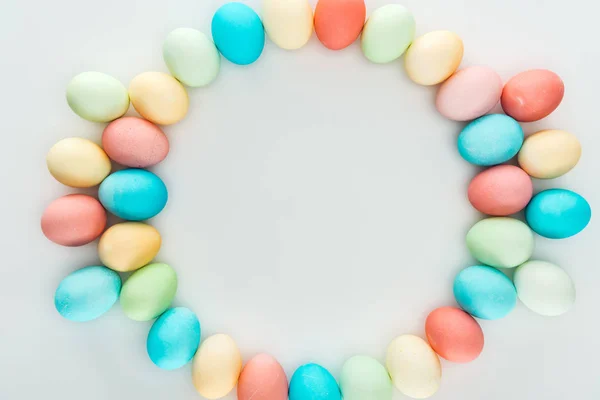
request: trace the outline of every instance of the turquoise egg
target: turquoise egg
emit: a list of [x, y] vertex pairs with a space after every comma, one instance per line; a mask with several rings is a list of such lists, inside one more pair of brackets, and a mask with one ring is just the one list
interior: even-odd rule
[[458, 149], [461, 156], [470, 163], [481, 166], [488, 166], [500, 164], [509, 160], [519, 152], [524, 140], [524, 134], [522, 129], [518, 122], [511, 117], [501, 114], [490, 114], [479, 118], [468, 124], [460, 133], [458, 139]]
[[147, 351], [150, 358], [155, 365], [162, 369], [169, 370], [177, 369], [187, 364], [193, 357], [200, 343], [201, 331], [200, 324], [195, 314], [189, 309], [182, 307], [176, 307], [168, 310], [157, 319], [152, 326], [149, 332], [147, 340]]
[[110, 175], [101, 183], [98, 194], [100, 202], [109, 211], [115, 215], [125, 220], [138, 221], [149, 219], [158, 214], [166, 205], [168, 198], [168, 194], [166, 186], [160, 178], [154, 174], [148, 171], [140, 169], [125, 169], [114, 173]]
[[310, 364], [300, 366], [294, 373], [289, 384], [289, 400], [341, 400], [341, 396], [339, 386], [334, 378], [328, 370], [317, 364]]
[[588, 202], [580, 195], [572, 191], [563, 189], [550, 189], [541, 192], [534, 196], [525, 211], [527, 221], [532, 230], [542, 236], [554, 239], [564, 239], [575, 235], [583, 230], [589, 224], [591, 217], [591, 208]]
[[253, 9], [244, 4], [236, 2], [226, 4], [219, 8], [213, 17], [212, 22], [212, 34], [214, 42], [217, 48], [224, 57], [233, 63], [240, 65], [245, 65], [250, 64], [256, 61], [262, 53], [265, 42], [265, 35], [263, 25], [261, 19]]
[[118, 274], [114, 271], [103, 266], [88, 266], [70, 274], [61, 281], [55, 293], [54, 301], [57, 311], [66, 319], [79, 322], [83, 322], [93, 320], [99, 317], [108, 311], [114, 304], [118, 300], [121, 288], [121, 280]]
[[455, 298], [459, 305], [467, 312], [475, 317], [483, 319], [492, 320], [499, 319], [507, 315], [516, 306], [517, 295], [516, 290], [512, 282], [505, 274], [494, 268], [487, 266], [472, 266], [462, 270], [455, 278], [453, 288]]

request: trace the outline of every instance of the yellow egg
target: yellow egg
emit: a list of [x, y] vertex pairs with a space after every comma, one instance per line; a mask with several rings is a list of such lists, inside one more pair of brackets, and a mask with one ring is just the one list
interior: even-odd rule
[[405, 68], [410, 79], [419, 84], [424, 85], [435, 85], [442, 82], [448, 78], [456, 71], [462, 60], [464, 48], [461, 38], [455, 33], [448, 31], [433, 31], [415, 39], [405, 55]]
[[136, 270], [151, 262], [157, 254], [161, 246], [161, 237], [158, 231], [153, 227], [147, 224], [138, 222], [125, 222], [114, 225], [105, 231], [101, 237], [98, 246], [98, 251], [99, 257], [104, 265], [116, 271], [123, 272], [127, 272]]
[[232, 338], [224, 334], [216, 334], [205, 339], [200, 346], [193, 360], [192, 373], [193, 383], [200, 395], [208, 399], [219, 399], [231, 392], [237, 383], [242, 367], [242, 358], [239, 350]]
[[187, 92], [180, 82], [168, 74], [160, 72], [146, 72], [136, 76], [131, 82], [129, 88], [129, 94], [132, 105], [141, 116], [154, 123], [162, 125], [169, 125], [177, 122], [184, 118], [188, 110], [189, 102]]
[[78, 188], [85, 188], [94, 186], [100, 184], [111, 171], [111, 161], [101, 147], [87, 139], [73, 137], [60, 140], [49, 151], [46, 158], [48, 170], [56, 180], [65, 185]]
[[524, 142], [518, 156], [518, 161], [522, 169], [526, 171], [531, 177], [542, 179], [549, 179], [556, 178], [566, 173], [575, 167], [579, 160], [581, 155], [581, 146], [576, 136], [568, 132], [560, 130], [542, 130], [528, 137]]
[[308, 0], [263, 0], [262, 13], [265, 30], [270, 39], [278, 46], [283, 49], [292, 50], [300, 48], [308, 42], [313, 31], [313, 12]]

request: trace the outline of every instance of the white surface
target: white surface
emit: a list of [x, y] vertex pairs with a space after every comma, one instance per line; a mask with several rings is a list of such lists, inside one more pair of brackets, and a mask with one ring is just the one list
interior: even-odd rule
[[[162, 233], [165, 242], [158, 259], [174, 265], [181, 280], [175, 304], [192, 307], [200, 317], [204, 337], [216, 332], [231, 333], [247, 357], [258, 351], [268, 350], [281, 361], [289, 375], [302, 363], [316, 360], [337, 375], [344, 360], [359, 352], [382, 359], [388, 342], [401, 333], [423, 334], [424, 318], [434, 307], [454, 304], [451, 288], [454, 275], [472, 262], [463, 243], [464, 233], [478, 218], [466, 200], [466, 185], [476, 170], [460, 159], [454, 142], [461, 125], [444, 120], [433, 108], [434, 89], [415, 86], [408, 80], [399, 62], [382, 66], [366, 62], [357, 43], [341, 53], [327, 50], [313, 37], [306, 49], [286, 53], [268, 42], [261, 60], [247, 68], [223, 62], [220, 78], [208, 89], [190, 90], [191, 108], [187, 120], [166, 130], [173, 146], [170, 156], [156, 170], [171, 191], [166, 211], [152, 221]], [[0, 399], [196, 399], [189, 366], [173, 373], [159, 370], [146, 357], [145, 340], [150, 324], [129, 321], [116, 306], [108, 315], [85, 325], [62, 320], [53, 308], [53, 291], [68, 272], [98, 262], [94, 244], [75, 249], [63, 248], [46, 241], [39, 228], [39, 217], [50, 200], [70, 191], [52, 179], [45, 167], [44, 154], [60, 137], [81, 136], [99, 140], [103, 125], [80, 120], [68, 107], [63, 94], [69, 78], [84, 70], [97, 70], [112, 74], [127, 84], [137, 73], [149, 70], [166, 71], [161, 54], [162, 39], [175, 27], [190, 26], [209, 32], [211, 16], [223, 0], [135, 1], [3, 1], [0, 22], [3, 135], [3, 262], [0, 295], [4, 307], [0, 339]], [[496, 68], [505, 79], [527, 68], [544, 67], [558, 71], [566, 83], [566, 98], [555, 114], [543, 121], [525, 126], [528, 133], [543, 128], [567, 129], [578, 135], [583, 145], [583, 158], [576, 169], [558, 181], [536, 182], [536, 187], [566, 187], [582, 193], [594, 207], [599, 204], [598, 70], [597, 9], [588, 0], [562, 1], [403, 0], [415, 14], [419, 35], [434, 29], [454, 29], [465, 41], [464, 65], [487, 64]], [[442, 387], [436, 398], [470, 400], [590, 399], [600, 397], [599, 348], [597, 338], [600, 270], [597, 265], [598, 224], [594, 221], [582, 235], [563, 241], [537, 240], [536, 256], [561, 265], [572, 277], [579, 293], [574, 310], [556, 319], [537, 316], [520, 304], [504, 321], [482, 322], [487, 347], [478, 360], [466, 366], [444, 362]], [[369, 11], [391, 0], [373, 0], [368, 3]], [[259, 10], [259, 0], [247, 2]]]

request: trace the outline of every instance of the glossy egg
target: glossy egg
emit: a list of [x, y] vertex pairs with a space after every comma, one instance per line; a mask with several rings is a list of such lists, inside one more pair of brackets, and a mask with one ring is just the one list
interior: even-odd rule
[[500, 164], [509, 160], [518, 153], [523, 143], [524, 138], [524, 134], [522, 129], [518, 122], [508, 116], [500, 114], [490, 114], [479, 118], [471, 122], [463, 129], [459, 135], [457, 144], [460, 155], [467, 161], [475, 165], [484, 166], [490, 166]]
[[56, 180], [65, 185], [78, 188], [86, 188], [98, 185], [111, 172], [111, 161], [101, 147], [89, 140], [75, 137], [71, 137], [59, 141], [51, 148], [46, 157], [47, 166], [49, 171]]
[[98, 246], [98, 255], [103, 264], [116, 271], [123, 272], [130, 272], [139, 269], [152, 261], [158, 253], [161, 246], [161, 237], [157, 229], [147, 224], [136, 222], [126, 222], [113, 225], [102, 234]]
[[246, 65], [251, 64], [257, 60], [262, 53], [265, 42], [265, 37], [263, 25], [260, 18], [253, 9], [246, 5], [238, 2], [233, 2], [225, 4], [219, 8], [213, 17], [211, 26], [213, 39], [217, 48], [226, 59], [235, 64], [242, 65]]
[[482, 351], [484, 346], [484, 336], [481, 328], [475, 319], [470, 315], [462, 310], [455, 307], [442, 307], [436, 309], [429, 314], [426, 320], [425, 329], [428, 341], [435, 352], [446, 360], [459, 363], [466, 363], [472, 361], [477, 358]]
[[130, 99], [127, 90], [121, 82], [112, 76], [99, 72], [90, 71], [81, 73], [73, 78], [68, 84], [66, 95], [68, 104], [73, 111], [82, 118], [94, 122], [108, 122], [120, 117], [128, 111]]
[[526, 138], [518, 155], [519, 165], [530, 175], [535, 178], [544, 179], [551, 179], [559, 177], [567, 173], [576, 166], [580, 158], [582, 149], [580, 144], [576, 136], [568, 132], [560, 130], [544, 130], [533, 134]]
[[121, 288], [121, 279], [117, 273], [103, 266], [89, 266], [76, 271], [70, 274], [61, 281], [55, 293], [54, 302], [56, 308], [60, 315], [69, 320], [80, 322], [90, 321], [99, 317], [108, 311], [118, 299]]
[[161, 315], [153, 324], [149, 332], [147, 339], [147, 351], [151, 361], [161, 369], [170, 370], [178, 369], [191, 361], [197, 349], [200, 342], [201, 332], [200, 324], [194, 312], [184, 307], [177, 307], [168, 310]]
[[376, 9], [371, 15], [364, 26], [361, 38], [361, 48], [366, 58], [375, 63], [387, 63], [395, 60], [401, 56], [406, 50], [414, 39], [416, 24], [413, 16], [411, 12], [403, 6], [398, 4], [389, 4]]
[[528, 174], [521, 169], [511, 165], [498, 165], [483, 171], [474, 177], [468, 188], [468, 198], [474, 208], [483, 213], [494, 216], [507, 216], [518, 212], [525, 208], [533, 194], [533, 184], [531, 179]]
[[264, 27], [267, 34], [274, 43], [281, 48], [288, 50], [294, 50], [302, 47], [307, 43], [311, 36], [313, 31], [313, 12], [310, 3], [306, 0], [263, 0], [262, 5], [262, 12]]
[[448, 31], [434, 31], [426, 34], [415, 39], [405, 55], [405, 68], [409, 78], [418, 84], [427, 86], [439, 84], [451, 76], [458, 68], [462, 60], [464, 49], [462, 40], [456, 33]]
[[527, 207], [525, 213], [527, 221], [532, 230], [542, 236], [553, 239], [564, 239], [575, 235], [582, 231], [588, 224], [591, 218], [591, 208], [588, 202], [580, 195], [572, 191], [564, 189], [550, 189], [541, 192], [535, 195]]
[[223, 397], [230, 393], [234, 388], [238, 381], [242, 366], [242, 358], [239, 350], [232, 338], [224, 334], [216, 334], [204, 340], [198, 349], [193, 361], [192, 376], [194, 385], [199, 394], [209, 400], [218, 399]]
[[362, 400], [366, 399], [373, 400], [391, 400], [393, 391], [392, 384], [390, 377], [383, 365], [373, 358], [359, 355], [352, 357], [345, 362], [342, 368], [340, 378], [340, 389], [344, 400]]
[[284, 370], [275, 358], [265, 353], [262, 353], [255, 356], [248, 361], [242, 370], [238, 381], [237, 396], [238, 400], [288, 400], [288, 387], [287, 378]]
[[177, 287], [177, 277], [175, 271], [169, 265], [161, 263], [154, 263], [146, 266], [134, 272], [125, 282], [122, 288], [120, 301], [121, 307], [126, 316], [135, 321], [148, 321], [157, 317], [168, 309], [176, 293]]
[[364, 0], [319, 0], [317, 3], [314, 16], [314, 24], [316, 35], [323, 45], [329, 49], [334, 50], [340, 50], [347, 47], [357, 39], [362, 31], [366, 16], [366, 6]]
[[188, 95], [181, 83], [171, 76], [162, 72], [145, 72], [134, 77], [129, 86], [129, 93], [133, 107], [144, 118], [156, 124], [163, 125], [169, 125], [177, 123], [184, 118], [187, 113], [189, 105]]
[[339, 387], [335, 379], [328, 370], [317, 364], [311, 363], [300, 366], [294, 373], [291, 379], [289, 387], [289, 400], [341, 400], [341, 395]]

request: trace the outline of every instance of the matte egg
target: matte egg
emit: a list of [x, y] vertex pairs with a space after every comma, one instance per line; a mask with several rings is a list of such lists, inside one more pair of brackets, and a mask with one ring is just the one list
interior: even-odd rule
[[357, 39], [362, 31], [366, 16], [366, 6], [364, 0], [319, 0], [317, 3], [314, 16], [314, 24], [316, 35], [323, 45], [329, 49], [334, 50], [340, 50], [347, 47]]
[[157, 229], [147, 224], [136, 222], [126, 222], [113, 225], [102, 234], [98, 246], [98, 255], [103, 264], [116, 271], [123, 272], [130, 272], [139, 269], [152, 261], [158, 253], [161, 246], [161, 237]]
[[120, 117], [126, 113], [129, 107], [130, 100], [127, 90], [121, 82], [112, 76], [99, 72], [90, 71], [81, 73], [73, 78], [68, 84], [66, 94], [68, 104], [73, 111], [82, 118], [94, 122], [108, 122]]
[[265, 37], [263, 25], [260, 18], [254, 10], [245, 4], [237, 2], [233, 2], [225, 4], [219, 8], [213, 17], [211, 26], [213, 39], [217, 48], [226, 59], [235, 64], [242, 65], [246, 65], [251, 64], [257, 60], [262, 53], [265, 42]]
[[135, 321], [148, 321], [157, 317], [168, 309], [176, 293], [177, 287], [177, 276], [174, 270], [169, 265], [161, 263], [154, 263], [137, 270], [125, 281], [122, 288], [120, 301], [121, 307], [126, 316]]
[[526, 138], [518, 155], [518, 161], [520, 166], [530, 175], [535, 178], [544, 179], [551, 179], [559, 177], [567, 173], [576, 166], [580, 158], [582, 149], [580, 144], [576, 136], [568, 132], [560, 130], [544, 130], [533, 134]]
[[564, 239], [575, 235], [582, 231], [588, 224], [591, 218], [591, 208], [588, 202], [580, 195], [572, 191], [564, 189], [550, 189], [541, 192], [535, 195], [527, 207], [525, 213], [527, 221], [532, 230], [542, 236], [553, 239]]
[[533, 194], [533, 184], [531, 179], [528, 174], [521, 169], [511, 165], [498, 165], [483, 171], [474, 177], [468, 188], [468, 196], [469, 200], [475, 209], [485, 214], [496, 216], [507, 216], [518, 212], [525, 208]]
[[481, 328], [475, 319], [470, 315], [462, 310], [455, 307], [440, 307], [431, 312], [426, 319], [425, 328], [426, 333], [429, 343], [435, 352], [446, 360], [459, 363], [465, 363], [470, 362], [477, 358], [483, 350], [484, 344], [484, 336]]
[[218, 399], [224, 397], [233, 390], [238, 381], [242, 366], [242, 358], [239, 350], [232, 338], [224, 334], [216, 334], [204, 340], [198, 349], [193, 361], [192, 373], [193, 383], [196, 389], [200, 395], [210, 400]]
[[418, 84], [427, 86], [439, 84], [451, 76], [458, 68], [462, 60], [464, 49], [462, 40], [456, 33], [448, 31], [434, 31], [426, 34], [415, 39], [405, 55], [405, 68], [409, 78]]
[[414, 39], [416, 24], [413, 15], [408, 9], [401, 5], [397, 4], [390, 4], [381, 7], [375, 10], [368, 19], [364, 26], [361, 38], [361, 48], [366, 58], [375, 63], [387, 63], [395, 60], [401, 56], [406, 50]]
[[144, 118], [154, 123], [162, 125], [169, 125], [177, 123], [184, 118], [187, 113], [189, 105], [188, 95], [181, 83], [171, 76], [162, 72], [145, 72], [134, 77], [129, 86], [129, 93], [133, 107]]
[[344, 400], [391, 400], [393, 391], [392, 384], [390, 377], [383, 365], [373, 358], [359, 355], [350, 358], [343, 365], [340, 377], [340, 389]]
[[311, 36], [313, 31], [313, 12], [310, 3], [306, 0], [263, 0], [262, 5], [262, 12], [264, 27], [267, 34], [274, 43], [281, 48], [288, 50], [293, 50], [301, 48], [307, 43]]
[[263, 353], [255, 356], [248, 361], [242, 370], [238, 381], [237, 396], [238, 400], [288, 400], [288, 389], [287, 378], [284, 370], [275, 358], [267, 354]]
[[86, 188], [98, 185], [111, 172], [111, 161], [101, 147], [89, 140], [75, 137], [63, 139], [53, 145], [46, 157], [47, 166], [49, 171], [56, 180], [65, 185], [78, 188]]
[[339, 387], [335, 379], [328, 370], [317, 364], [311, 363], [300, 366], [294, 373], [291, 379], [289, 387], [289, 400], [341, 400], [341, 395]]

